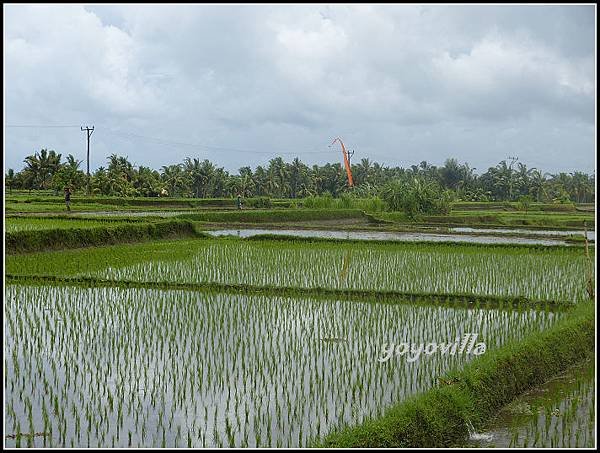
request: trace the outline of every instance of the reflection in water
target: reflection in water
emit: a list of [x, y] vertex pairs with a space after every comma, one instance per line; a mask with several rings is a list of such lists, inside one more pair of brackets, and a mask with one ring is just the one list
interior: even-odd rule
[[[463, 233], [506, 233], [523, 234], [535, 236], [569, 236], [574, 235], [585, 236], [584, 231], [580, 230], [561, 230], [563, 231], [555, 230], [539, 230], [492, 228], [483, 228], [461, 227], [456, 227], [448, 229], [452, 232]], [[595, 231], [587, 231], [587, 236], [589, 240], [595, 241]]]
[[530, 447], [553, 448], [593, 448], [595, 441], [595, 418], [594, 414], [595, 386], [593, 359], [577, 365], [563, 374], [520, 396], [503, 408], [489, 424], [485, 432], [479, 433], [469, 428], [469, 439], [463, 447], [525, 448]]
[[279, 235], [286, 235], [300, 237], [309, 237], [335, 239], [380, 240], [415, 241], [450, 242], [458, 242], [492, 244], [529, 244], [552, 245], [569, 245], [564, 240], [550, 238], [530, 238], [506, 236], [487, 236], [460, 234], [440, 234], [416, 232], [391, 232], [369, 231], [343, 231], [321, 230], [299, 230], [289, 229], [285, 230], [253, 229], [241, 229], [233, 230], [226, 229], [222, 230], [205, 231], [213, 236], [235, 235], [243, 238], [262, 234]]
[[342, 282], [346, 280], [349, 268], [350, 260], [352, 251], [350, 250], [348, 251], [347, 251], [344, 257], [343, 262], [342, 269], [340, 273], [340, 281]]

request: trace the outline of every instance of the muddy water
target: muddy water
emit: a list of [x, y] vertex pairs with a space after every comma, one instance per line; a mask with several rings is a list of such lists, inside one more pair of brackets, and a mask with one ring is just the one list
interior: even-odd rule
[[566, 448], [593, 447], [595, 443], [595, 419], [594, 414], [595, 396], [594, 363], [591, 359], [585, 363], [577, 365], [564, 374], [521, 396], [502, 409], [486, 430], [478, 433], [472, 432], [469, 440], [462, 446], [475, 447], [520, 448], [529, 447], [552, 448]]
[[240, 237], [248, 237], [262, 234], [285, 235], [300, 237], [307, 237], [337, 239], [382, 240], [450, 242], [460, 242], [490, 244], [530, 244], [553, 245], [569, 245], [560, 239], [542, 238], [532, 238], [491, 236], [460, 234], [440, 234], [416, 232], [397, 232], [353, 231], [313, 230], [281, 229], [276, 230], [266, 229], [224, 229], [220, 230], [207, 231], [207, 233], [217, 236], [232, 235]]

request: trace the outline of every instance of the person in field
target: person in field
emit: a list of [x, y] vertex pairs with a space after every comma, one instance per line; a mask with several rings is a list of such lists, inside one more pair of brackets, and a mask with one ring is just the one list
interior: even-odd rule
[[242, 201], [241, 196], [239, 193], [237, 196], [237, 209], [242, 209]]
[[66, 207], [67, 211], [68, 211], [72, 210], [70, 208], [71, 190], [69, 187], [65, 187], [64, 191], [65, 193], [65, 199]]

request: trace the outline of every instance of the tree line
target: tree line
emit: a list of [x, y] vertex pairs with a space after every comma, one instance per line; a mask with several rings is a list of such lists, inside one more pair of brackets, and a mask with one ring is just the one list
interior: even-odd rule
[[[287, 163], [280, 157], [272, 158], [266, 166], [259, 165], [254, 170], [249, 166], [241, 167], [235, 175], [205, 159], [187, 158], [181, 163], [163, 166], [160, 170], [132, 164], [127, 157], [112, 154], [108, 157], [106, 166], [99, 167], [90, 177], [90, 192], [95, 195], [118, 196], [219, 198], [240, 195], [244, 197], [301, 198], [326, 195], [337, 197], [348, 193], [360, 196], [390, 196], [397, 191], [412, 191], [417, 195], [425, 192], [464, 201], [513, 201], [525, 198], [540, 202], [566, 202], [587, 203], [594, 202], [595, 176], [581, 172], [549, 174], [519, 162], [514, 166], [504, 160], [479, 175], [466, 163], [460, 163], [454, 158], [448, 159], [439, 167], [423, 161], [408, 168], [384, 166], [367, 158], [351, 165], [355, 187], [348, 188], [346, 172], [340, 162], [308, 166], [297, 158]], [[87, 187], [87, 176], [81, 169], [81, 162], [69, 154], [64, 161], [61, 154], [53, 150], [43, 149], [24, 158], [24, 168], [16, 173], [10, 168], [5, 175], [6, 189], [62, 191], [67, 186], [76, 191], [85, 191]]]

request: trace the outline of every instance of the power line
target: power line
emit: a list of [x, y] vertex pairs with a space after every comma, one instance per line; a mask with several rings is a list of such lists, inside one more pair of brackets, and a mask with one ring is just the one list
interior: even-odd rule
[[80, 127], [80, 125], [5, 125], [6, 128], [71, 128]]
[[[131, 142], [136, 139], [146, 140], [158, 145], [173, 147], [182, 147], [220, 151], [225, 151], [248, 154], [277, 155], [291, 155], [295, 156], [304, 155], [330, 155], [334, 153], [329, 149], [325, 148], [321, 151], [300, 150], [296, 151], [262, 151], [254, 149], [242, 149], [238, 148], [217, 146], [197, 143], [182, 142], [147, 136], [135, 133], [108, 129], [101, 129], [104, 134], [126, 139]], [[7, 125], [4, 127], [23, 128], [80, 128], [80, 125]], [[385, 157], [377, 154], [369, 153], [369, 157], [390, 160], [389, 156]], [[391, 158], [392, 162], [397, 159]]]
[[324, 154], [328, 150], [320, 151], [300, 151], [300, 150], [291, 152], [269, 151], [262, 151], [250, 149], [245, 149], [226, 147], [217, 146], [195, 143], [179, 142], [167, 140], [160, 138], [146, 136], [129, 132], [116, 131], [112, 130], [108, 130], [103, 132], [116, 136], [129, 139], [136, 138], [148, 140], [160, 145], [185, 147], [210, 149], [218, 151], [227, 151], [254, 154], [278, 154], [287, 155], [310, 154]]

